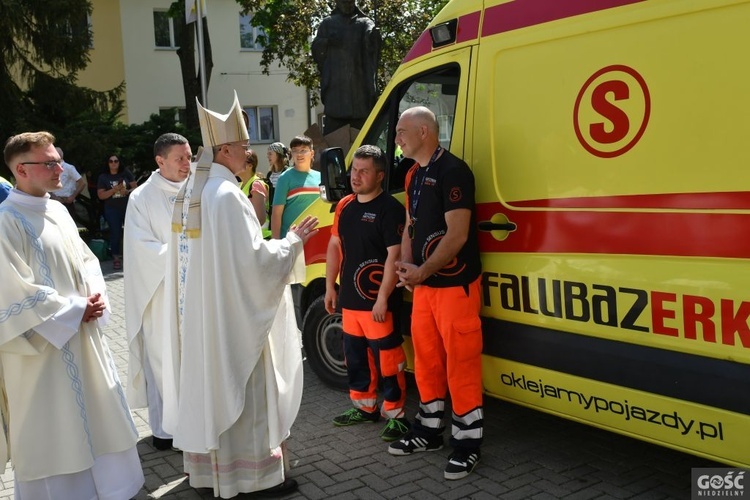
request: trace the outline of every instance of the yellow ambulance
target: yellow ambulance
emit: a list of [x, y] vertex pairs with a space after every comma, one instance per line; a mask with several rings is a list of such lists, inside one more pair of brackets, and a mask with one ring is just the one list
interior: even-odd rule
[[[486, 394], [588, 424], [736, 466], [750, 467], [750, 132], [750, 0], [454, 0], [448, 3], [416, 42], [378, 101], [351, 150], [363, 144], [379, 145], [392, 161], [386, 189], [403, 200], [403, 166], [394, 142], [398, 113], [415, 105], [428, 106], [439, 119], [441, 144], [468, 163], [475, 175], [477, 215], [482, 262], [483, 380]], [[315, 372], [332, 385], [346, 384], [339, 317], [323, 310], [325, 256], [335, 202], [348, 187], [344, 172], [350, 162], [338, 150], [324, 153], [322, 196], [307, 212], [321, 218], [321, 232], [305, 246], [309, 281], [296, 291], [307, 357]], [[409, 336], [409, 310], [403, 314], [403, 332]]]

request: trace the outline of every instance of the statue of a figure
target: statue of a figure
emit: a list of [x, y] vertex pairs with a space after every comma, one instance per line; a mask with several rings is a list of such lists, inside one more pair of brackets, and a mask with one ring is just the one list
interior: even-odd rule
[[319, 69], [321, 84], [321, 99], [324, 106], [324, 133], [327, 134], [347, 124], [358, 129], [362, 127], [377, 98], [376, 87], [376, 74], [380, 56], [381, 36], [373, 21], [364, 15], [356, 4], [356, 0], [336, 0], [336, 8], [321, 22], [316, 36], [312, 43], [312, 55]]

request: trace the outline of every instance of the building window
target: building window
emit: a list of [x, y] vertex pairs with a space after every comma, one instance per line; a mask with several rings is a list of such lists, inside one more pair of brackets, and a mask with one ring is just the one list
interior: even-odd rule
[[72, 22], [69, 21], [64, 31], [67, 41], [75, 43], [82, 38], [88, 39], [88, 48], [93, 48], [93, 32], [90, 14], [87, 14]]
[[173, 120], [175, 124], [187, 124], [186, 113], [186, 109], [183, 107], [171, 107], [167, 108], [159, 108], [159, 116], [169, 118]]
[[256, 51], [262, 51], [264, 47], [261, 41], [262, 37], [266, 37], [263, 28], [251, 26], [252, 14], [240, 14], [239, 19], [240, 44], [242, 49]]
[[276, 107], [264, 106], [257, 106], [255, 107], [245, 107], [244, 109], [248, 115], [249, 119], [249, 124], [248, 131], [251, 143], [272, 143], [278, 140], [277, 112]]
[[177, 40], [179, 40], [183, 23], [175, 23], [175, 19], [169, 16], [167, 11], [163, 10], [154, 10], [153, 14], [154, 24], [155, 47], [160, 48], [165, 48], [174, 49], [178, 48]]
[[94, 47], [93, 25], [92, 19], [90, 14], [87, 14], [86, 19], [86, 25], [87, 29], [89, 32], [90, 39], [90, 43], [89, 48], [93, 49]]

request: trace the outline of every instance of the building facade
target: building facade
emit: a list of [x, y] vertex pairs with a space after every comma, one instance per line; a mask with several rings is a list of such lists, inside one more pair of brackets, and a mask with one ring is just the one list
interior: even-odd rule
[[[90, 21], [93, 37], [89, 66], [79, 74], [79, 84], [97, 90], [107, 90], [125, 82], [123, 121], [129, 124], [143, 123], [154, 113], [180, 113], [186, 107], [176, 42], [178, 30], [185, 29], [185, 20], [167, 17], [167, 12], [173, 0], [93, 0], [93, 10]], [[212, 0], [204, 3], [212, 50], [213, 66], [207, 94], [207, 108], [223, 112], [230, 108], [236, 90], [241, 104], [250, 117], [251, 144], [258, 146], [278, 141], [287, 143], [296, 135], [303, 133], [317, 117], [308, 107], [307, 90], [287, 81], [286, 68], [270, 67], [270, 75], [263, 74], [261, 64], [262, 46], [257, 42], [258, 30], [250, 25], [250, 15], [242, 15], [236, 0]]]

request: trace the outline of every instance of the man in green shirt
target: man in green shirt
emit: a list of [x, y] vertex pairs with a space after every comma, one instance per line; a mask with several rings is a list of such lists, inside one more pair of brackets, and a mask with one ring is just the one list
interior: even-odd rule
[[274, 193], [271, 220], [272, 237], [276, 239], [283, 238], [291, 225], [304, 210], [318, 198], [321, 179], [320, 172], [312, 169], [314, 154], [312, 139], [306, 136], [297, 136], [289, 143], [295, 167], [286, 171], [279, 177]]

